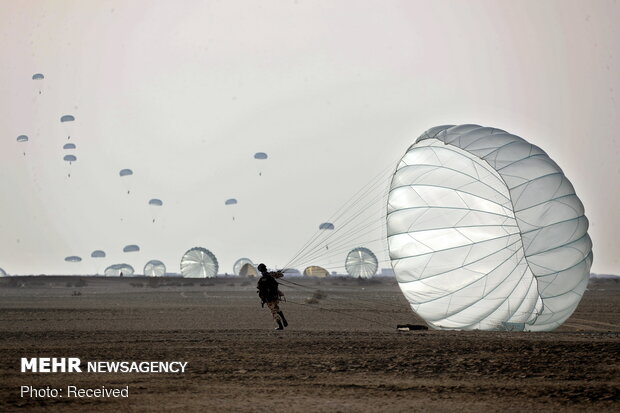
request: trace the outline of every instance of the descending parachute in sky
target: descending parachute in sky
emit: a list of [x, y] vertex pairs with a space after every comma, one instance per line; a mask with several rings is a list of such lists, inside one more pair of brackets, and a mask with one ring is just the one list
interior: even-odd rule
[[106, 276], [131, 276], [135, 273], [134, 269], [131, 265], [122, 263], [123, 264], [115, 264], [110, 266], [105, 269], [104, 274]]
[[303, 270], [303, 275], [308, 277], [323, 278], [328, 277], [329, 273], [326, 269], [319, 266], [310, 266]]
[[123, 248], [123, 252], [125, 253], [134, 252], [138, 252], [140, 251], [140, 247], [138, 245], [132, 244], [131, 245], [127, 245]]
[[72, 143], [68, 143], [64, 145], [63, 144], [63, 149], [66, 150], [71, 150], [76, 149], [76, 145]]
[[[44, 79], [44, 75], [41, 73], [36, 73], [32, 75], [32, 80], [36, 80], [39, 81]], [[38, 88], [38, 94], [40, 94], [42, 93], [41, 86], [39, 83]]]
[[106, 257], [106, 253], [104, 251], [100, 250], [96, 250], [92, 252], [91, 255], [92, 258], [104, 258]]
[[[119, 172], [119, 176], [124, 179], [127, 180], [127, 176], [128, 177], [133, 175], [133, 171], [130, 169], [126, 169], [121, 169]], [[131, 189], [130, 186], [130, 182], [128, 181], [124, 181], [124, 182], [126, 185], [127, 194], [130, 194]]]
[[166, 268], [164, 263], [158, 260], [151, 260], [146, 263], [144, 270], [144, 276], [159, 277], [164, 276], [166, 272]]
[[206, 249], [201, 247], [196, 247], [187, 251], [182, 257], [180, 265], [181, 274], [187, 278], [211, 278], [216, 276], [219, 268], [219, 265], [217, 259], [213, 253]]
[[550, 331], [562, 324], [575, 310], [585, 290], [592, 261], [592, 243], [587, 233], [588, 223], [582, 204], [562, 170], [543, 150], [521, 138], [501, 130], [473, 125], [435, 127], [422, 134], [403, 156], [393, 176], [388, 200], [387, 237], [391, 261], [399, 285], [414, 311], [435, 329]]
[[[236, 200], [238, 199], [232, 198], [225, 200], [225, 205], [228, 206], [230, 206], [237, 205], [238, 201]], [[235, 216], [233, 214], [232, 218], [233, 222], [235, 220]]]
[[64, 123], [65, 122], [70, 122], [75, 121], [75, 117], [71, 115], [64, 115], [60, 118], [60, 122]]
[[82, 258], [78, 256], [68, 256], [63, 259], [67, 262], [81, 262], [82, 260]]
[[151, 209], [152, 221], [154, 223], [159, 215], [161, 208], [159, 207], [163, 206], [163, 201], [159, 199], [153, 198], [154, 199], [150, 199], [148, 203]]
[[[74, 155], [65, 155], [62, 159], [70, 164], [68, 165], [72, 165], [73, 162], [77, 161], [77, 157]], [[71, 175], [70, 170], [68, 173], [68, 176], [70, 179]]]
[[[26, 135], [20, 135], [16, 138], [17, 142], [21, 143], [28, 142], [29, 140], [28, 136]], [[26, 154], [26, 153], [24, 150], [23, 153], [24, 157]]]
[[359, 247], [350, 251], [347, 256], [345, 262], [345, 268], [348, 274], [354, 277], [365, 278], [371, 278], [375, 275], [378, 268], [378, 261], [376, 256], [369, 248]]
[[236, 261], [235, 262], [233, 266], [233, 273], [236, 275], [241, 275], [241, 269], [247, 264], [251, 265], [249, 266], [254, 266], [253, 262], [248, 258], [241, 258]]
[[[258, 152], [254, 154], [254, 159], [259, 160], [264, 160], [268, 159], [268, 155], [266, 153], [262, 152]], [[262, 171], [259, 171], [259, 176], [262, 176]]]
[[334, 230], [334, 224], [329, 222], [325, 222], [321, 224], [320, 223], [319, 228], [321, 230]]

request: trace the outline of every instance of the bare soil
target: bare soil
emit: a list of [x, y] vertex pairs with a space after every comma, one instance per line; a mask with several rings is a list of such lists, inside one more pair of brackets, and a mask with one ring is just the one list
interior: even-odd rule
[[[592, 281], [576, 313], [559, 329], [550, 333], [463, 332], [427, 331], [397, 332], [396, 324], [424, 324], [409, 308], [392, 278], [364, 282], [351, 279], [290, 279], [299, 285], [283, 288], [289, 301], [281, 305], [291, 325], [284, 331], [275, 331], [269, 311], [260, 307], [254, 281], [234, 278], [210, 280], [70, 277], [13, 277], [0, 279], [0, 411], [88, 412], [92, 411], [227, 412], [285, 411], [290, 412], [393, 412], [438, 411], [452, 412], [589, 411], [620, 411], [620, 283], [613, 280]], [[83, 361], [188, 361], [185, 374], [20, 373], [20, 357], [78, 357]], [[129, 386], [129, 398], [20, 398], [21, 386], [62, 388], [71, 385], [88, 388]]]

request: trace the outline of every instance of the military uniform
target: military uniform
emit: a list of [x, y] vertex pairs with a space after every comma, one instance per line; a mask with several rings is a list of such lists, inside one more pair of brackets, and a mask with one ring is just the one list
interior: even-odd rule
[[278, 283], [275, 279], [283, 277], [283, 273], [280, 271], [273, 272], [261, 271], [262, 275], [258, 282], [257, 288], [259, 296], [261, 299], [263, 307], [265, 303], [271, 312], [275, 322], [278, 326], [277, 329], [282, 329], [288, 325], [283, 313], [279, 307], [279, 302], [284, 298], [284, 294], [278, 289]]

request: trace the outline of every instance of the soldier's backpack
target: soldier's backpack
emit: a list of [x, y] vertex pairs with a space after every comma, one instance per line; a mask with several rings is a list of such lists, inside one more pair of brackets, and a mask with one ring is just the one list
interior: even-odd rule
[[278, 282], [272, 277], [267, 275], [262, 277], [258, 280], [257, 287], [258, 291], [257, 292], [259, 296], [263, 303], [277, 300], [279, 296], [278, 293]]

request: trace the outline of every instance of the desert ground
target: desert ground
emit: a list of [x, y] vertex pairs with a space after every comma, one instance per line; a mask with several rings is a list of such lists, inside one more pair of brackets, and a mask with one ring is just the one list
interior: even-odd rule
[[[159, 278], [47, 277], [7, 277], [0, 280], [0, 411], [105, 412], [262, 412], [404, 412], [427, 411], [451, 412], [592, 411], [620, 411], [620, 282], [613, 280], [593, 280], [576, 312], [560, 329], [547, 333], [414, 331], [398, 332], [396, 324], [424, 324], [409, 308], [393, 278], [365, 281], [341, 278], [319, 279], [290, 278], [296, 285], [282, 287], [289, 301], [281, 305], [291, 325], [284, 331], [275, 331], [269, 310], [260, 306], [253, 280], [234, 278], [202, 279]], [[20, 357], [78, 357], [83, 361], [187, 361], [187, 371], [183, 374], [20, 373]], [[129, 386], [129, 398], [20, 398], [20, 386], [63, 388], [70, 385], [86, 388]]]

